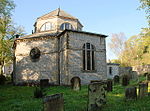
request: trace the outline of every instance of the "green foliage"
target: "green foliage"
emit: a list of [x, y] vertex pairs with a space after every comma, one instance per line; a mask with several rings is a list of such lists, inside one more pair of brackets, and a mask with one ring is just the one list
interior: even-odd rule
[[11, 17], [12, 10], [15, 8], [15, 4], [14, 4], [13, 0], [0, 0], [0, 65], [2, 66], [1, 68], [1, 72], [0, 74], [3, 74], [2, 69], [4, 65], [5, 64], [11, 61], [12, 61], [13, 57], [12, 50], [13, 42], [13, 38], [14, 38], [16, 34], [23, 35], [24, 29], [20, 26], [14, 26], [16, 25], [12, 22]]
[[137, 35], [131, 37], [125, 42], [124, 43], [124, 48], [121, 52], [118, 57], [118, 59], [112, 60], [111, 61], [111, 62], [116, 63], [122, 64], [120, 65], [123, 66], [127, 66], [125, 67], [132, 66], [141, 65], [150, 64], [150, 28], [146, 28], [142, 29], [141, 33]]
[[139, 9], [143, 9], [147, 15], [146, 17], [147, 17], [149, 25], [150, 25], [150, 0], [139, 0], [141, 4], [139, 7]]
[[0, 17], [3, 16], [11, 16], [11, 11], [15, 8], [15, 4], [14, 4], [13, 0], [0, 0]]

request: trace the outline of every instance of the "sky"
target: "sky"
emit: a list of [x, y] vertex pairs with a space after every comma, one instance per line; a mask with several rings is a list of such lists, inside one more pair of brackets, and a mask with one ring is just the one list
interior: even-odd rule
[[[63, 10], [75, 17], [78, 18], [83, 25], [84, 26], [83, 31], [85, 31], [103, 34], [108, 35], [108, 36], [106, 40], [107, 45], [110, 42], [111, 34], [123, 32], [126, 36], [128, 38], [141, 32], [141, 28], [147, 27], [147, 21], [145, 16], [146, 16], [144, 11], [137, 10], [137, 9], [140, 5], [139, 0], [14, 0], [16, 7], [12, 14], [13, 14], [13, 19], [16, 24], [24, 27], [27, 34], [31, 34], [32, 30], [34, 29], [33, 25], [35, 22], [37, 18], [54, 10], [60, 7]], [[108, 46], [107, 47], [107, 60], [110, 59], [115, 59], [116, 57]]]

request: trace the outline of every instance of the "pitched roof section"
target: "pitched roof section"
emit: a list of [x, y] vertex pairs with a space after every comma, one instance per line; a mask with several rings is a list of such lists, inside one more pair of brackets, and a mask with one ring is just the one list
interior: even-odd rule
[[69, 32], [81, 33], [86, 34], [99, 36], [104, 37], [109, 37], [106, 35], [100, 34], [89, 32], [83, 31], [79, 31], [75, 30], [65, 29], [63, 32], [58, 35], [59, 36], [63, 35], [64, 33]]
[[58, 33], [52, 33], [46, 32], [44, 33], [36, 33], [29, 35], [27, 35], [23, 37], [18, 38], [15, 40], [27, 39], [34, 38], [47, 37], [47, 36], [54, 37], [58, 37], [56, 36], [60, 34]]
[[41, 19], [51, 17], [57, 16], [70, 18], [73, 19], [78, 19], [73, 16], [67, 13], [59, 8], [51, 12], [40, 17], [37, 19]]

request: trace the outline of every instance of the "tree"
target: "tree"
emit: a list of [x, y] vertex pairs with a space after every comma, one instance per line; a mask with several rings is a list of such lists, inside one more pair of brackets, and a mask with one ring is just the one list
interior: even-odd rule
[[15, 36], [15, 34], [20, 34], [22, 35], [24, 31], [22, 27], [18, 26], [15, 26], [11, 19], [11, 15], [12, 11], [15, 7], [15, 5], [13, 1], [11, 0], [0, 0], [0, 60], [1, 70], [1, 74], [3, 74], [2, 67], [3, 69], [4, 63], [6, 63], [13, 59], [12, 51], [13, 39]]
[[143, 9], [147, 15], [146, 17], [147, 17], [149, 25], [150, 25], [150, 0], [139, 0], [141, 4], [139, 7], [139, 9]]
[[150, 64], [150, 30], [148, 29], [143, 29], [141, 33], [137, 35], [130, 37], [125, 43], [125, 47], [119, 58], [122, 60], [122, 64], [124, 64], [126, 66], [132, 66], [139, 65]]
[[116, 56], [119, 57], [122, 52], [124, 49], [125, 44], [126, 40], [125, 34], [124, 33], [120, 33], [118, 34], [112, 34], [110, 42], [108, 44], [109, 47]]

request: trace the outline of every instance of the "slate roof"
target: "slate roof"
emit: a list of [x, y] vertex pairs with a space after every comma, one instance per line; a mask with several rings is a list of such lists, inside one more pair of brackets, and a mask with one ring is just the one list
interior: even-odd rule
[[59, 37], [65, 33], [68, 32], [82, 33], [84, 34], [95, 35], [103, 37], [107, 37], [107, 35], [100, 34], [88, 32], [82, 31], [72, 30], [66, 29], [62, 32], [52, 33], [48, 32], [34, 33], [30, 35], [27, 35], [23, 37], [18, 38], [15, 40], [25, 39], [36, 38], [45, 37], [49, 37], [47, 36], [52, 37]]
[[17, 38], [17, 40], [24, 39], [36, 38], [43, 37], [48, 37], [46, 36], [55, 37], [57, 36], [61, 33], [51, 33], [47, 32], [43, 32], [41, 33], [35, 33], [28, 35], [27, 35], [23, 37]]
[[51, 12], [40, 17], [37, 19], [41, 19], [47, 17], [45, 18], [49, 17], [58, 16], [65, 17], [73, 19], [78, 19], [73, 16], [67, 13], [59, 8]]

